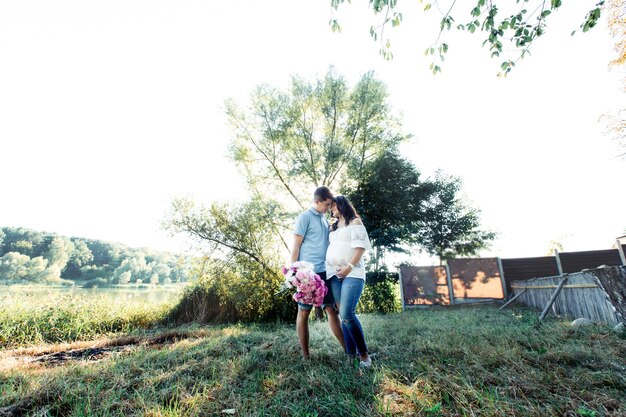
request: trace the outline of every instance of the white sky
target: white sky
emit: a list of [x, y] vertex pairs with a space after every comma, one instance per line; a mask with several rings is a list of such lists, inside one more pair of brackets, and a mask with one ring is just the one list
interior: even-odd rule
[[463, 178], [465, 196], [482, 211], [483, 225], [501, 234], [486, 256], [518, 257], [544, 255], [552, 239], [561, 240], [567, 250], [608, 249], [626, 227], [626, 193], [622, 192], [626, 162], [615, 157], [620, 151], [604, 132], [597, 118], [624, 105], [620, 73], [606, 69], [614, 47], [604, 22], [591, 32], [570, 37], [594, 2], [569, 2], [548, 20], [548, 32], [535, 46], [531, 57], [521, 61], [506, 80], [495, 77], [501, 60], [492, 60], [481, 46], [484, 35], [448, 34], [450, 49], [440, 75], [433, 77], [423, 52], [437, 36], [438, 12], [421, 13], [418, 2], [403, 2], [404, 22], [398, 29], [388, 29], [395, 58], [390, 63], [379, 58], [377, 45], [369, 39], [368, 28], [377, 21], [361, 5], [343, 6], [337, 14], [344, 32], [332, 34], [327, 23], [334, 16], [327, 1], [274, 0], [256, 1], [84, 1], [0, 1], [0, 226], [19, 226], [62, 234], [122, 242], [130, 245], [177, 251], [185, 246], [160, 231], [160, 223], [174, 196], [191, 196], [200, 201], [241, 199], [246, 192], [233, 165], [224, 157], [230, 137], [222, 102], [230, 96], [242, 103], [255, 86], [264, 82], [283, 87], [293, 73], [312, 79], [323, 75], [331, 64], [353, 84], [365, 71], [372, 70], [388, 85], [392, 106], [402, 113], [405, 131], [416, 136], [405, 153], [426, 176], [438, 169]]

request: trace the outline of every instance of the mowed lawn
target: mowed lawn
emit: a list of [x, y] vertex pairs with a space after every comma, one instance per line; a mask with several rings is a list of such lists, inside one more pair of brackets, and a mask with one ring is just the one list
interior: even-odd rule
[[133, 337], [100, 341], [98, 346], [110, 346], [112, 350], [99, 355], [67, 356], [64, 360], [31, 362], [42, 355], [88, 347], [89, 343], [0, 350], [0, 415], [61, 416], [400, 416], [626, 416], [626, 340], [602, 325], [574, 330], [565, 319], [550, 318], [541, 326], [536, 325], [537, 312], [521, 309], [498, 311], [496, 307], [432, 308], [387, 315], [365, 315], [361, 317], [371, 351], [376, 353], [373, 369], [361, 370], [345, 357], [324, 322], [311, 322], [312, 361], [302, 361], [293, 324], [204, 326], [192, 325], [169, 329], [154, 329]]

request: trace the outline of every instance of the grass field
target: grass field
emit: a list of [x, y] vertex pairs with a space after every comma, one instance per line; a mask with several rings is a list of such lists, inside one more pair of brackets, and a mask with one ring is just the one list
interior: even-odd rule
[[361, 317], [371, 351], [377, 353], [373, 369], [362, 371], [345, 357], [323, 322], [311, 323], [312, 361], [301, 360], [293, 324], [210, 326], [190, 326], [145, 332], [140, 336], [98, 342], [113, 350], [93, 356], [68, 357], [63, 360], [34, 362], [35, 358], [51, 358], [54, 352], [77, 352], [92, 345], [44, 346], [0, 352], [0, 403], [0, 415], [63, 416], [202, 416], [210, 415], [275, 416], [620, 416], [626, 415], [626, 339], [601, 326], [573, 330], [568, 321], [551, 319], [539, 328], [535, 324], [537, 312], [519, 309], [499, 311], [494, 307], [434, 308], [382, 316], [370, 315]]
[[42, 286], [13, 286], [0, 288], [0, 349], [45, 343], [55, 343], [87, 340], [106, 335], [132, 332], [139, 329], [151, 328], [158, 324], [178, 299], [182, 287], [172, 287], [161, 290], [109, 289], [105, 290]]

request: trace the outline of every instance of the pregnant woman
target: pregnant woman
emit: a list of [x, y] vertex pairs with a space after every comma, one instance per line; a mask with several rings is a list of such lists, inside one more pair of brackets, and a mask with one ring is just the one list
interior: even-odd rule
[[345, 343], [345, 350], [348, 355], [355, 356], [358, 352], [361, 367], [371, 367], [371, 359], [368, 352], [361, 324], [356, 315], [356, 307], [364, 288], [365, 280], [365, 269], [362, 257], [365, 251], [371, 249], [366, 229], [354, 208], [345, 196], [338, 196], [334, 199], [331, 209], [333, 217], [337, 219], [330, 228], [329, 245], [326, 256], [326, 270], [330, 280], [332, 292], [339, 309]]

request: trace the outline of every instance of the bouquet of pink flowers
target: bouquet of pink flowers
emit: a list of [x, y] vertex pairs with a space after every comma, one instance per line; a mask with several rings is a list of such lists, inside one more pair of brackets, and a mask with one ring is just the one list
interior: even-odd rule
[[306, 304], [311, 304], [317, 307], [322, 305], [325, 296], [328, 290], [320, 276], [315, 273], [313, 264], [308, 262], [298, 261], [293, 264], [290, 268], [283, 267], [282, 270], [285, 280], [281, 288], [286, 289], [295, 288], [296, 292], [293, 294], [293, 298], [296, 302], [300, 302]]

